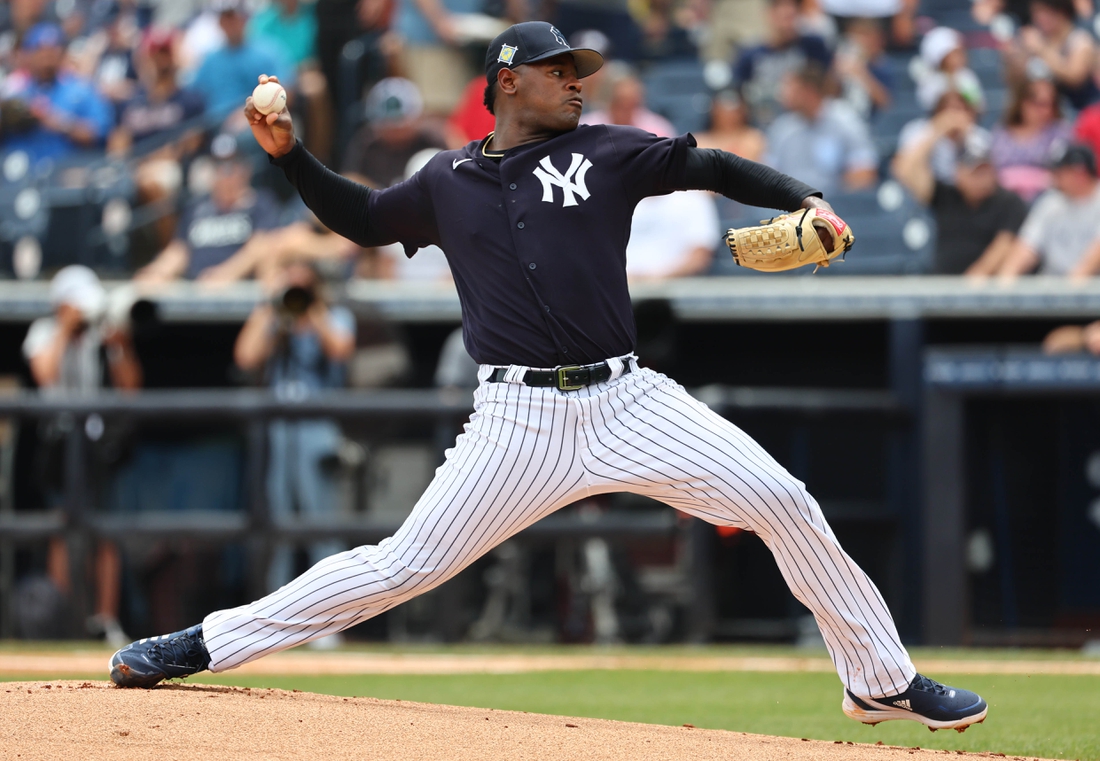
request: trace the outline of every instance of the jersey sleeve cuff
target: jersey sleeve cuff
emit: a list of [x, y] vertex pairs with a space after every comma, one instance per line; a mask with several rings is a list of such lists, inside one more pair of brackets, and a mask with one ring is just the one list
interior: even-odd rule
[[300, 158], [304, 148], [300, 139], [296, 139], [295, 144], [287, 153], [281, 156], [277, 157], [268, 154], [269, 162], [273, 165], [281, 168], [285, 167]]

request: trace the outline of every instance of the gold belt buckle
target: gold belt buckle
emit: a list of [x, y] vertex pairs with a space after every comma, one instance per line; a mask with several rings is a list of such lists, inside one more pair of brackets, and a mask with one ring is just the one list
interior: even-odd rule
[[580, 366], [566, 366], [557, 369], [557, 386], [560, 391], [568, 391], [579, 390], [585, 387], [586, 384], [575, 385], [571, 385], [567, 383], [566, 372], [584, 369]]

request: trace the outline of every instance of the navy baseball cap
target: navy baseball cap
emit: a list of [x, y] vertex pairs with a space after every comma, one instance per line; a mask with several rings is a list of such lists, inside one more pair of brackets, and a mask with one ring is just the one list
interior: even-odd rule
[[1097, 176], [1097, 163], [1095, 155], [1090, 147], [1082, 144], [1056, 145], [1052, 151], [1051, 162], [1051, 168], [1055, 169], [1076, 166], [1084, 167], [1091, 176]]
[[496, 37], [489, 45], [485, 61], [486, 78], [490, 82], [496, 81], [498, 72], [503, 68], [512, 68], [519, 65], [532, 63], [566, 53], [572, 54], [576, 66], [578, 78], [584, 78], [599, 70], [603, 64], [603, 57], [597, 50], [571, 47], [562, 33], [550, 23], [539, 21], [530, 21], [513, 25]]

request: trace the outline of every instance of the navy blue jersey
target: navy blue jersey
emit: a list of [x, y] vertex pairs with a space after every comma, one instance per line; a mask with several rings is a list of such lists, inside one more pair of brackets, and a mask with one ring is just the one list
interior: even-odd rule
[[584, 126], [553, 139], [508, 150], [499, 162], [483, 154], [480, 143], [472, 143], [460, 150], [441, 152], [408, 181], [389, 190], [372, 194], [369, 211], [372, 228], [385, 242], [402, 242], [411, 256], [417, 247], [435, 244], [446, 253], [463, 306], [466, 347], [476, 361], [494, 364], [519, 364], [540, 367], [597, 361], [633, 350], [635, 331], [625, 269], [625, 253], [634, 206], [645, 196], [672, 191], [682, 175], [686, 148], [695, 142], [688, 136], [669, 141], [629, 127]]
[[[596, 362], [634, 350], [635, 328], [624, 265], [634, 207], [642, 198], [688, 188], [721, 190], [744, 184], [756, 205], [792, 209], [814, 190], [786, 176], [727, 154], [698, 150], [691, 135], [664, 139], [628, 126], [587, 125], [544, 141], [518, 146], [494, 157], [483, 150], [487, 140], [435, 155], [423, 169], [408, 180], [381, 191], [368, 191], [328, 172], [299, 146], [274, 162], [283, 167], [307, 203], [327, 226], [364, 246], [401, 242], [410, 257], [421, 247], [437, 244], [447, 256], [462, 305], [465, 345], [471, 356], [480, 363], [542, 367]], [[689, 154], [708, 170], [694, 173], [705, 181], [688, 178]]]

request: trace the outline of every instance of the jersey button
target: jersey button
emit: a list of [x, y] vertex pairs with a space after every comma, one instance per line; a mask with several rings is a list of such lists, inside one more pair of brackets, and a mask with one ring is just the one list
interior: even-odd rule
[[530, 270], [535, 270], [537, 267], [536, 263], [532, 263], [534, 262], [528, 264]]
[[509, 187], [511, 190], [515, 190], [517, 189], [517, 185], [515, 183], [511, 183]]
[[524, 229], [525, 225], [525, 223], [521, 221], [521, 222], [518, 223], [517, 226], [519, 229]]

